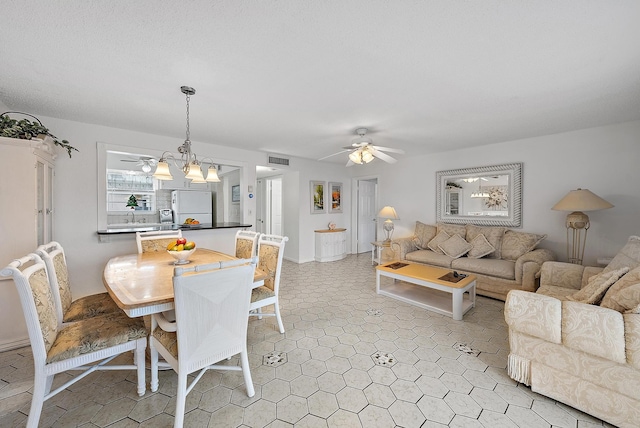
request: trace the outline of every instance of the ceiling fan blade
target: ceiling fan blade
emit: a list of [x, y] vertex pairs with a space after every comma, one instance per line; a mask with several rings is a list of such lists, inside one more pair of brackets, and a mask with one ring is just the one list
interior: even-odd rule
[[347, 163], [346, 164], [347, 167], [354, 165], [354, 162], [353, 162], [349, 159]]
[[326, 159], [330, 157], [350, 151], [351, 151], [349, 147], [349, 150], [343, 150], [339, 152], [334, 153], [330, 155], [323, 157], [317, 160], [320, 161]]
[[405, 154], [405, 152], [403, 150], [385, 147], [379, 146], [373, 145], [375, 146], [370, 146], [377, 150], [382, 151], [396, 153], [401, 154]]
[[390, 156], [374, 148], [371, 148], [370, 151], [372, 155], [388, 163], [395, 163], [398, 161], [397, 160]]

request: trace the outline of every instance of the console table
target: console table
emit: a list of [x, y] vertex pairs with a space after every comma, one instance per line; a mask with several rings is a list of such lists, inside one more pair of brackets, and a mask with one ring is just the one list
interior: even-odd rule
[[315, 260], [319, 262], [325, 262], [341, 260], [346, 257], [346, 229], [342, 228], [335, 229], [331, 229], [315, 230]]

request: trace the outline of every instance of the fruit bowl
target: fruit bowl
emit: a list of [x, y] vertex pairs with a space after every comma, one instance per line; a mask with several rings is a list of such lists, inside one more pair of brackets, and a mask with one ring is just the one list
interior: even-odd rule
[[172, 251], [168, 250], [167, 252], [175, 258], [176, 260], [173, 264], [178, 265], [187, 264], [191, 262], [188, 260], [189, 256], [190, 256], [195, 252], [196, 248], [190, 249], [192, 250]]

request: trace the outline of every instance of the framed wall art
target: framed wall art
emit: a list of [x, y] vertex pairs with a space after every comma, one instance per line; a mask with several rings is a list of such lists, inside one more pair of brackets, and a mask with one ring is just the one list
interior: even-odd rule
[[240, 186], [238, 185], [233, 185], [232, 188], [232, 202], [240, 202]]
[[342, 213], [342, 183], [334, 182], [328, 182], [329, 198], [329, 213]]
[[310, 181], [310, 194], [311, 214], [320, 214], [326, 212], [325, 203], [325, 182], [319, 181]]

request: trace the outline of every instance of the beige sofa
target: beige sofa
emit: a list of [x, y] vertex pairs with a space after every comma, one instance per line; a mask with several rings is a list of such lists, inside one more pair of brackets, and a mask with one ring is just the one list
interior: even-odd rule
[[544, 263], [541, 274], [540, 287], [537, 292], [511, 291], [505, 303], [505, 318], [509, 327], [510, 354], [508, 360], [508, 372], [510, 377], [531, 387], [533, 391], [550, 397], [620, 427], [637, 427], [640, 423], [640, 237], [633, 236], [605, 269], [557, 262]]
[[540, 269], [544, 262], [555, 260], [555, 255], [549, 250], [535, 248], [546, 236], [516, 231], [502, 227], [482, 227], [469, 224], [462, 225], [439, 223], [435, 226], [422, 223], [417, 221], [414, 236], [392, 240], [391, 247], [395, 259], [412, 261], [455, 270], [462, 273], [470, 273], [477, 276], [476, 290], [478, 294], [504, 300], [511, 289], [535, 291], [538, 285]]

